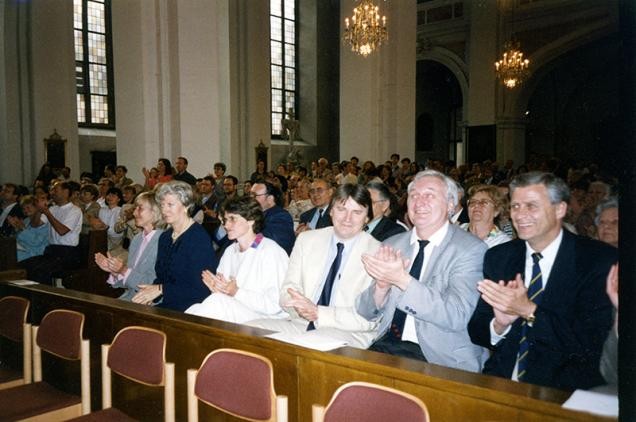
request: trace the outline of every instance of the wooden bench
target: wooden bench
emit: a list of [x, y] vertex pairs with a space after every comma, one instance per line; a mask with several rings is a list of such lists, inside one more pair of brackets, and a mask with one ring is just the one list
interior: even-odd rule
[[[612, 420], [565, 409], [560, 406], [570, 394], [566, 392], [458, 370], [398, 357], [346, 347], [329, 352], [320, 352], [263, 338], [267, 331], [122, 301], [115, 299], [41, 285], [33, 286], [16, 286], [0, 281], [0, 296], [12, 294], [29, 298], [32, 304], [32, 322], [37, 323], [50, 309], [65, 308], [79, 311], [86, 314], [85, 335], [91, 342], [93, 379], [99, 380], [99, 344], [110, 343], [117, 331], [131, 324], [159, 329], [167, 334], [166, 358], [176, 364], [176, 420], [186, 420], [186, 370], [199, 366], [209, 351], [224, 347], [236, 348], [261, 354], [269, 358], [274, 366], [276, 392], [289, 397], [289, 421], [311, 421], [311, 405], [315, 403], [325, 405], [338, 386], [350, 381], [368, 381], [400, 389], [422, 399], [428, 407], [432, 420], [439, 421], [591, 421]], [[130, 412], [131, 416], [144, 420], [157, 419], [156, 409], [161, 409], [162, 395], [140, 390], [134, 384], [119, 379], [114, 403]], [[229, 420], [210, 409], [201, 409], [201, 420]], [[95, 381], [92, 385], [93, 409], [99, 408], [100, 383]], [[60, 380], [70, 379], [60, 372]]]
[[16, 237], [0, 237], [0, 271], [10, 270], [18, 268], [17, 261], [17, 252]]

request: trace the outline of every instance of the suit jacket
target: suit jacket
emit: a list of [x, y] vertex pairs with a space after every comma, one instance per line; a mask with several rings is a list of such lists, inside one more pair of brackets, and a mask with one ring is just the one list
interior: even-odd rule
[[[355, 309], [355, 300], [359, 293], [368, 287], [372, 281], [364, 269], [361, 259], [362, 253], [374, 253], [378, 248], [380, 243], [367, 233], [361, 232], [342, 269], [340, 281], [332, 295], [329, 307], [318, 306], [318, 319], [315, 325], [318, 329], [322, 327], [334, 328], [355, 333], [361, 343], [369, 345], [376, 334], [376, 323], [368, 321], [358, 315]], [[334, 234], [333, 226], [321, 229], [302, 232], [298, 237], [290, 259], [289, 266], [281, 290], [281, 306], [294, 318], [300, 318], [292, 308], [286, 308], [282, 305], [290, 298], [287, 289], [291, 287], [311, 299], [318, 295], [324, 281], [326, 272], [325, 265], [329, 251], [329, 246]]]
[[[432, 250], [429, 262], [418, 280], [413, 280], [405, 291], [392, 287], [383, 306], [377, 309], [373, 296], [375, 283], [362, 293], [357, 302], [357, 310], [367, 320], [380, 322], [378, 338], [385, 334], [390, 326], [396, 307], [415, 318], [415, 325], [419, 344], [426, 359], [432, 363], [474, 372], [478, 372], [487, 358], [487, 350], [472, 343], [465, 329], [479, 297], [476, 284], [482, 277], [482, 267], [483, 257], [487, 247], [485, 243], [454, 225], [449, 223], [447, 233], [441, 244]], [[410, 243], [411, 231], [393, 236], [383, 243], [401, 251], [404, 258], [413, 256], [413, 247]]]
[[[332, 226], [332, 222], [330, 214], [331, 206], [330, 204], [325, 210], [322, 215], [317, 221], [315, 229], [318, 229], [326, 227]], [[302, 224], [308, 224], [313, 218], [316, 212], [318, 212], [318, 207], [314, 207], [314, 208], [302, 213], [299, 218], [299, 222]]]
[[155, 268], [159, 239], [164, 230], [158, 228], [144, 250], [143, 254], [135, 265], [135, 261], [140, 247], [143, 240], [143, 232], [138, 233], [131, 241], [128, 252], [128, 263], [130, 271], [125, 283], [118, 281], [112, 286], [115, 288], [126, 288], [126, 290], [119, 298], [130, 302], [137, 291], [138, 284], [151, 284], [156, 278]]
[[202, 271], [206, 269], [216, 273], [218, 262], [207, 232], [198, 223], [194, 223], [173, 242], [171, 237], [174, 230], [170, 229], [161, 234], [159, 238], [157, 257], [155, 265], [156, 278], [153, 284], [162, 284], [163, 294], [163, 300], [159, 305], [160, 307], [183, 311], [193, 304], [202, 302], [211, 293], [201, 278]]
[[381, 242], [394, 235], [405, 232], [406, 230], [404, 227], [387, 217], [382, 217], [380, 221], [373, 230], [370, 234], [376, 239]]
[[291, 254], [296, 237], [295, 235], [293, 221], [291, 215], [281, 207], [277, 205], [264, 211], [264, 227], [262, 231], [264, 236], [273, 240], [286, 251], [288, 255]]
[[21, 219], [21, 220], [25, 218], [22, 208], [18, 202], [13, 207], [9, 212], [2, 226], [0, 226], [0, 235], [5, 236], [15, 236], [16, 234], [15, 228], [9, 223], [9, 217], [17, 217]]
[[[604, 341], [612, 323], [612, 306], [605, 291], [606, 279], [611, 265], [616, 262], [617, 252], [615, 248], [594, 240], [575, 235], [563, 229], [563, 237], [545, 289], [535, 314], [536, 319], [528, 334], [530, 344], [525, 382], [569, 390], [579, 388], [586, 389], [604, 383], [599, 371], [599, 362]], [[517, 319], [504, 339], [495, 346], [491, 346], [489, 325], [494, 316], [492, 307], [481, 299], [470, 321], [468, 328], [472, 341], [492, 350], [491, 358], [485, 364], [484, 373], [510, 378], [516, 363], [521, 332], [522, 318]], [[524, 274], [526, 246], [525, 241], [517, 239], [492, 248], [486, 254], [484, 265], [484, 279], [512, 281], [517, 273]]]
[[195, 176], [194, 176], [186, 170], [182, 173], [181, 174], [177, 173], [173, 174], [173, 180], [176, 180], [185, 182], [191, 185], [195, 185], [197, 180]]

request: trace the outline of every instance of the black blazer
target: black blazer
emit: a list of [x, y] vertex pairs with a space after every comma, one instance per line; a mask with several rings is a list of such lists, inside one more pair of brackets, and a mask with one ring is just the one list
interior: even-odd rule
[[2, 226], [0, 226], [0, 235], [5, 236], [15, 236], [16, 234], [15, 228], [9, 223], [9, 217], [17, 217], [21, 219], [25, 218], [22, 208], [19, 203], [16, 203], [8, 214]]
[[386, 217], [382, 217], [380, 221], [376, 226], [370, 233], [374, 238], [381, 242], [388, 238], [392, 236], [407, 231], [404, 227], [390, 219]]
[[[332, 221], [330, 215], [331, 205], [325, 209], [322, 215], [318, 220], [315, 228], [318, 229], [326, 227], [332, 226]], [[301, 214], [298, 221], [302, 224], [307, 224], [311, 221], [318, 209], [318, 207], [315, 207]]]
[[[612, 306], [605, 291], [606, 279], [610, 266], [617, 261], [617, 249], [600, 242], [572, 234], [563, 229], [563, 237], [545, 289], [535, 314], [536, 320], [528, 334], [530, 345], [525, 382], [568, 390], [587, 389], [604, 383], [599, 371], [599, 364], [604, 341], [612, 324]], [[504, 339], [494, 346], [490, 344], [489, 324], [494, 315], [491, 307], [481, 297], [467, 328], [473, 343], [492, 349], [492, 353], [482, 372], [510, 379], [515, 365], [519, 347], [522, 319], [517, 319]], [[494, 281], [514, 279], [517, 273], [525, 274], [525, 241], [517, 239], [488, 249], [484, 261], [484, 277]]]

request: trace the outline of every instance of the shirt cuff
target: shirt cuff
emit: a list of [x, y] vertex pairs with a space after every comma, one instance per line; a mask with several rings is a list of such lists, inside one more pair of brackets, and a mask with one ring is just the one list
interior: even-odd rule
[[490, 323], [489, 325], [490, 331], [490, 337], [491, 345], [494, 345], [493, 346], [497, 344], [506, 337], [512, 326], [508, 326], [505, 331], [501, 334], [497, 334], [494, 328], [494, 323], [495, 319], [493, 318]]

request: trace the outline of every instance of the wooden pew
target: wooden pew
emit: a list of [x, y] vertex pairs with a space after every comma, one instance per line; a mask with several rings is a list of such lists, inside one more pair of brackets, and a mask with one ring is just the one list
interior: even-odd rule
[[[612, 420], [564, 409], [560, 405], [570, 396], [567, 392], [519, 383], [508, 380], [461, 371], [421, 362], [347, 347], [324, 353], [261, 337], [268, 331], [125, 302], [110, 298], [46, 286], [16, 286], [0, 281], [0, 296], [11, 294], [30, 298], [33, 322], [37, 323], [45, 313], [54, 308], [65, 308], [80, 311], [86, 315], [85, 334], [91, 341], [93, 409], [99, 408], [99, 345], [110, 342], [117, 331], [125, 326], [138, 325], [161, 329], [168, 335], [167, 359], [176, 363], [176, 404], [177, 420], [186, 420], [186, 369], [198, 367], [208, 352], [221, 347], [231, 347], [259, 353], [272, 360], [275, 373], [276, 393], [289, 396], [289, 421], [311, 421], [311, 404], [316, 403], [325, 405], [337, 387], [347, 382], [355, 380], [367, 381], [394, 387], [420, 397], [429, 408], [431, 420], [440, 421], [593, 421]], [[119, 395], [114, 397], [114, 402], [123, 407], [134, 417], [145, 420], [158, 419], [162, 401], [160, 395], [140, 390], [131, 383], [117, 379]], [[201, 409], [201, 420], [236, 420], [221, 416], [210, 409]], [[70, 379], [61, 373], [59, 379]]]
[[0, 237], [0, 271], [10, 270], [18, 268], [17, 261], [17, 252], [16, 237]]

